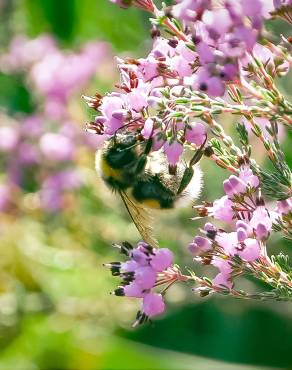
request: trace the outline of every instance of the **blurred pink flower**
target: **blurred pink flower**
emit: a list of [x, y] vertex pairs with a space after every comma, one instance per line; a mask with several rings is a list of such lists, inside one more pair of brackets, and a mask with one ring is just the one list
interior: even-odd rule
[[66, 161], [71, 160], [74, 152], [74, 146], [71, 140], [67, 137], [63, 135], [55, 133], [45, 133], [40, 140], [40, 148], [47, 160], [54, 161]]
[[0, 127], [0, 151], [4, 152], [8, 152], [13, 151], [16, 147], [19, 140], [19, 134], [16, 127], [5, 126], [1, 126], [3, 127]]

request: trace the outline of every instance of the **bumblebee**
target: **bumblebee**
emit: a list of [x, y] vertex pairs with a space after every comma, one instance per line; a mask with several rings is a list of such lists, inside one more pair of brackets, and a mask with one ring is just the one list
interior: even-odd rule
[[153, 246], [157, 246], [157, 242], [153, 236], [151, 209], [160, 209], [164, 210], [173, 208], [184, 204], [197, 197], [200, 193], [202, 176], [199, 168], [196, 164], [202, 156], [203, 146], [197, 151], [191, 160], [188, 165], [182, 162], [178, 164], [175, 170], [170, 171], [167, 159], [162, 150], [150, 153], [152, 145], [152, 139], [145, 140], [142, 135], [136, 132], [117, 132], [96, 155], [96, 169], [108, 187], [119, 194], [129, 214], [145, 242]]

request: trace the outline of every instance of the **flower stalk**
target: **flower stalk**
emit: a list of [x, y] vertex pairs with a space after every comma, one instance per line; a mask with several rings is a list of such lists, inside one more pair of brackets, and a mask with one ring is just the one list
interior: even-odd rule
[[[278, 45], [274, 44], [275, 37], [265, 30], [265, 21], [269, 18], [280, 17], [290, 21], [291, 5], [284, 1], [273, 1], [274, 7], [267, 13], [264, 0], [230, 2], [223, 0], [220, 8], [211, 0], [191, 2], [187, 0], [173, 1], [172, 6], [159, 8], [150, 0], [128, 1], [128, 6], [133, 5], [151, 12], [153, 47], [148, 56], [137, 59], [118, 59], [118, 67], [120, 74], [119, 90], [94, 99], [87, 98], [87, 104], [97, 112], [96, 121], [90, 124], [90, 129], [106, 141], [111, 140], [122, 131], [129, 135], [137, 135], [141, 143], [147, 143], [147, 156], [159, 154], [167, 161], [168, 175], [173, 176], [184, 160], [185, 151], [192, 152], [193, 157], [183, 176], [183, 180], [191, 176], [195, 164], [202, 158], [208, 158], [226, 172], [227, 177], [222, 183], [223, 195], [215, 200], [206, 200], [194, 207], [194, 222], [200, 218], [208, 218], [203, 228], [196, 233], [188, 248], [195, 264], [211, 265], [216, 272], [209, 277], [199, 277], [189, 268], [189, 275], [184, 275], [179, 267], [173, 264], [173, 256], [167, 248], [158, 249], [144, 242], [127, 253], [132, 270], [126, 270], [123, 264], [115, 271], [123, 280], [116, 293], [142, 299], [142, 307], [137, 316], [136, 324], [142, 323], [164, 311], [167, 292], [176, 282], [195, 283], [194, 291], [204, 296], [214, 293], [245, 299], [266, 300], [292, 300], [292, 270], [288, 257], [281, 250], [280, 236], [292, 240], [292, 174], [283, 151], [283, 143], [287, 130], [291, 130], [292, 120], [292, 104], [278, 87], [279, 78], [287, 74], [291, 65], [291, 42], [283, 37]], [[241, 291], [239, 277], [251, 277], [253, 281], [264, 282], [267, 290], [257, 293]], [[275, 234], [279, 237], [279, 252], [274, 256], [270, 256], [271, 237]], [[233, 117], [236, 124], [229, 119], [229, 125], [235, 125], [237, 137], [226, 122], [226, 116]], [[177, 198], [185, 188], [181, 184], [176, 194]], [[126, 0], [111, 0], [123, 6]], [[157, 267], [152, 265], [156, 259], [160, 260]], [[266, 166], [265, 158], [271, 166]]]

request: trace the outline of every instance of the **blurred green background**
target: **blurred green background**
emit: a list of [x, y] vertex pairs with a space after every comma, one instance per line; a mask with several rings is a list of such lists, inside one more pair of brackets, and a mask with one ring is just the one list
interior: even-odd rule
[[[74, 164], [82, 171], [84, 181], [82, 186], [66, 195], [66, 201], [58, 212], [48, 213], [31, 204], [38, 189], [31, 186], [29, 177], [27, 186], [17, 190], [19, 202], [13, 209], [2, 213], [0, 219], [0, 370], [67, 369], [134, 369], [157, 370], [161, 369], [228, 370], [277, 368], [292, 369], [292, 306], [283, 302], [251, 302], [218, 297], [200, 298], [192, 295], [190, 287], [176, 285], [167, 295], [168, 312], [152, 325], [132, 330], [131, 325], [138, 306], [135, 300], [109, 296], [117, 281], [102, 268], [102, 263], [119, 259], [110, 243], [126, 240], [136, 242], [139, 237], [120, 201], [105, 188], [94, 173], [94, 146], [88, 147], [80, 145]], [[102, 67], [87, 85], [72, 95], [69, 102], [71, 119], [81, 132], [85, 123], [92, 115], [80, 97], [83, 93], [91, 95], [98, 91], [103, 93], [111, 89], [116, 77], [113, 55], [144, 56], [150, 47], [149, 22], [145, 14], [134, 9], [124, 11], [104, 0], [0, 0], [0, 46], [2, 53], [6, 53], [14, 36], [22, 34], [32, 39], [45, 33], [54, 36], [60, 48], [77, 50], [87, 41], [98, 40], [108, 42], [108, 56]], [[42, 102], [27, 80], [25, 71], [14, 73], [2, 71], [0, 75], [0, 120], [7, 122], [8, 117], [17, 122], [41, 109]], [[200, 268], [193, 265], [186, 248], [201, 223], [188, 220], [193, 216], [191, 208], [158, 216], [157, 234], [162, 245], [176, 250], [176, 262], [183, 266], [193, 267], [200, 274]], [[202, 198], [212, 200], [222, 195], [222, 179], [228, 174], [203, 160], [204, 186]], [[241, 280], [242, 287], [251, 291], [265, 289], [252, 280]], [[270, 249], [287, 251], [288, 243], [276, 238]], [[5, 163], [2, 162], [0, 179], [5, 177]], [[282, 88], [288, 94], [287, 76]], [[285, 144], [288, 149], [288, 137]]]

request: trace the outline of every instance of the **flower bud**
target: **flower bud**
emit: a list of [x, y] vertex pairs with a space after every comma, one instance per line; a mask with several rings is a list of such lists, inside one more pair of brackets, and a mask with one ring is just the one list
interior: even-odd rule
[[200, 236], [196, 236], [194, 239], [194, 241], [202, 251], [207, 251], [211, 249], [212, 244], [210, 240], [204, 237]]
[[229, 182], [233, 189], [233, 192], [234, 194], [243, 193], [246, 191], [246, 186], [244, 182], [239, 178], [233, 175], [229, 177]]
[[226, 194], [230, 197], [232, 197], [234, 194], [234, 190], [229, 180], [228, 179], [223, 182], [223, 187]]
[[143, 293], [143, 289], [135, 282], [131, 282], [128, 286], [127, 284], [123, 289], [124, 291], [124, 295], [128, 297], [143, 298], [145, 295], [145, 293]]
[[171, 266], [173, 262], [173, 254], [169, 249], [165, 248], [160, 248], [162, 249], [158, 249], [158, 250], [152, 258], [150, 264], [156, 272], [161, 272], [165, 270]]
[[142, 129], [141, 133], [145, 139], [148, 139], [152, 137], [153, 133], [154, 123], [152, 119], [150, 118], [148, 118], [145, 122], [143, 130]]
[[239, 242], [243, 242], [248, 236], [246, 230], [243, 228], [238, 228], [237, 231], [237, 237]]
[[135, 272], [135, 283], [136, 283], [143, 289], [150, 289], [155, 285], [156, 279], [156, 273], [152, 267], [146, 266], [145, 266], [138, 268]]
[[284, 200], [278, 201], [277, 202], [277, 212], [278, 212], [283, 215], [290, 214], [288, 213], [292, 212], [292, 198], [289, 198]]
[[258, 239], [263, 240], [267, 238], [269, 234], [269, 231], [268, 231], [266, 226], [262, 223], [259, 223], [256, 228], [256, 235]]
[[187, 129], [186, 128], [186, 132], [185, 137], [188, 142], [196, 144], [198, 146], [202, 145], [204, 142], [206, 138], [206, 129], [204, 125], [200, 123], [191, 123]]
[[164, 312], [165, 308], [165, 304], [164, 302], [161, 294], [153, 293], [149, 293], [144, 297], [143, 302], [143, 311], [148, 317], [152, 317], [160, 314]]
[[164, 150], [169, 162], [169, 163], [171, 166], [175, 166], [179, 160], [179, 159], [183, 152], [183, 148], [182, 144], [177, 141], [173, 141], [172, 143], [168, 142], [167, 141], [164, 145]]

